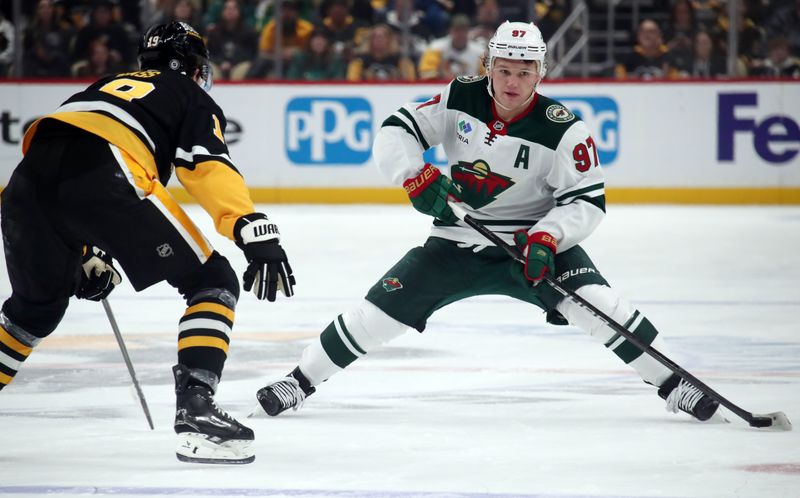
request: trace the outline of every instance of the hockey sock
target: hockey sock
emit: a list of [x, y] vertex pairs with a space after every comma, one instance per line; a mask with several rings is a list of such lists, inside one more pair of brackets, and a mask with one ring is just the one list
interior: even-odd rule
[[180, 321], [178, 343], [178, 363], [193, 369], [201, 369], [209, 371], [220, 377], [227, 355], [229, 344], [229, 337], [234, 320], [234, 309], [222, 299], [210, 292], [206, 292], [193, 298]]
[[376, 306], [365, 299], [358, 307], [339, 316], [324, 329], [318, 341], [314, 342], [305, 349], [299, 364], [300, 369], [313, 385], [318, 385], [362, 356], [408, 331], [408, 326], [390, 317]]
[[31, 353], [34, 347], [41, 339], [34, 336], [22, 329], [12, 324], [4, 314], [0, 313], [0, 391], [13, 380], [21, 365], [28, 357]]
[[[645, 382], [658, 386], [671, 375], [671, 371], [650, 356], [645, 354], [630, 342], [580, 306], [569, 299], [565, 299], [556, 307], [567, 319], [570, 323], [581, 328], [600, 340], [624, 362], [636, 370]], [[613, 289], [598, 285], [588, 285], [578, 289], [578, 294], [623, 326], [645, 344], [650, 345], [667, 355], [666, 346], [651, 322]]]

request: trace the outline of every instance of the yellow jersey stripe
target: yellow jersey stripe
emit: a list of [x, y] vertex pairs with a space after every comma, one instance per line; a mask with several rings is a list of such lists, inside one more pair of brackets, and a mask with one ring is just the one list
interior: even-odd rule
[[0, 385], [8, 385], [13, 379], [14, 378], [10, 376], [1, 372], [0, 373]]
[[183, 316], [185, 317], [194, 313], [203, 312], [212, 312], [223, 316], [232, 322], [234, 319], [235, 312], [226, 306], [216, 303], [203, 302], [191, 306], [187, 308]]
[[23, 140], [23, 153], [26, 153], [38, 126], [42, 119], [52, 118], [70, 124], [102, 138], [126, 152], [139, 164], [143, 166], [151, 178], [158, 178], [158, 173], [154, 158], [149, 148], [138, 136], [125, 125], [113, 118], [96, 112], [59, 112], [44, 117], [36, 121], [27, 131]]
[[0, 341], [7, 346], [18, 353], [23, 355], [26, 357], [30, 355], [32, 351], [32, 347], [27, 346], [19, 341], [9, 333], [2, 327], [0, 327]]
[[220, 349], [227, 354], [228, 350], [228, 343], [221, 339], [216, 337], [206, 336], [192, 336], [190, 337], [183, 338], [178, 341], [178, 351], [193, 347], [208, 347]]
[[205, 256], [206, 258], [210, 257], [213, 250], [202, 234], [167, 190], [159, 182], [154, 182], [151, 195], [155, 196], [174, 218], [186, 231]]

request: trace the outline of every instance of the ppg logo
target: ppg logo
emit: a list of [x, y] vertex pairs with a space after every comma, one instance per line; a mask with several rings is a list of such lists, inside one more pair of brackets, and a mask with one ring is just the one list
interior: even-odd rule
[[561, 102], [584, 121], [589, 129], [598, 148], [599, 161], [602, 166], [609, 166], [616, 160], [619, 149], [619, 109], [616, 101], [608, 97], [583, 97], [569, 96], [571, 97], [554, 98]]
[[355, 97], [342, 97], [340, 98], [294, 98], [288, 104], [286, 110], [286, 150], [290, 161], [302, 165], [344, 165], [361, 164], [367, 161], [371, 153], [373, 112], [370, 104], [366, 99]]

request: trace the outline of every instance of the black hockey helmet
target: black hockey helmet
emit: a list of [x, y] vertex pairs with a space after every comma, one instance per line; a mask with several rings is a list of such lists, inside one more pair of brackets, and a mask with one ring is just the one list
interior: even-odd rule
[[194, 76], [196, 70], [200, 71], [199, 75], [203, 82], [202, 87], [209, 91], [212, 83], [212, 73], [209, 58], [209, 54], [204, 41], [200, 34], [188, 24], [183, 22], [173, 21], [168, 23], [153, 26], [147, 30], [140, 42], [138, 52], [138, 60], [141, 70], [167, 68], [171, 70], [180, 72], [190, 77]]

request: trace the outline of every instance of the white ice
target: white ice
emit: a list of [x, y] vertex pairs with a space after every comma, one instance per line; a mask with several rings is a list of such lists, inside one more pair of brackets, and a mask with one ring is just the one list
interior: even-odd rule
[[[800, 432], [768, 432], [753, 428], [729, 412], [730, 424], [708, 425], [665, 411], [662, 399], [609, 351], [576, 328], [548, 326], [538, 308], [492, 295], [459, 302], [433, 315], [425, 334], [412, 331], [323, 384], [300, 411], [268, 419], [245, 419], [256, 430], [257, 461], [247, 466], [214, 466], [179, 463], [174, 456], [172, 366], [175, 362], [176, 324], [185, 306], [175, 291], [163, 283], [136, 295], [126, 283], [110, 297], [156, 423], [155, 432], [148, 429], [101, 305], [73, 300], [61, 326], [32, 353], [13, 383], [0, 393], [0, 496], [79, 496], [88, 494], [140, 497], [187, 496], [484, 497], [800, 497]], [[672, 358], [743, 409], [757, 413], [781, 411], [800, 424], [800, 207], [673, 207], [612, 205], [602, 226], [583, 244], [607, 279], [646, 314], [666, 338]], [[268, 304], [243, 293], [218, 402], [242, 420], [254, 405], [254, 393], [268, 379], [280, 377], [293, 368], [302, 350], [337, 315], [358, 302], [369, 287], [406, 251], [427, 237], [429, 219], [404, 206], [276, 206], [261, 206], [277, 222], [298, 281], [296, 297]], [[241, 274], [245, 263], [237, 247], [215, 235], [208, 216], [192, 206], [189, 213]], [[3, 271], [2, 296], [11, 292]]]

